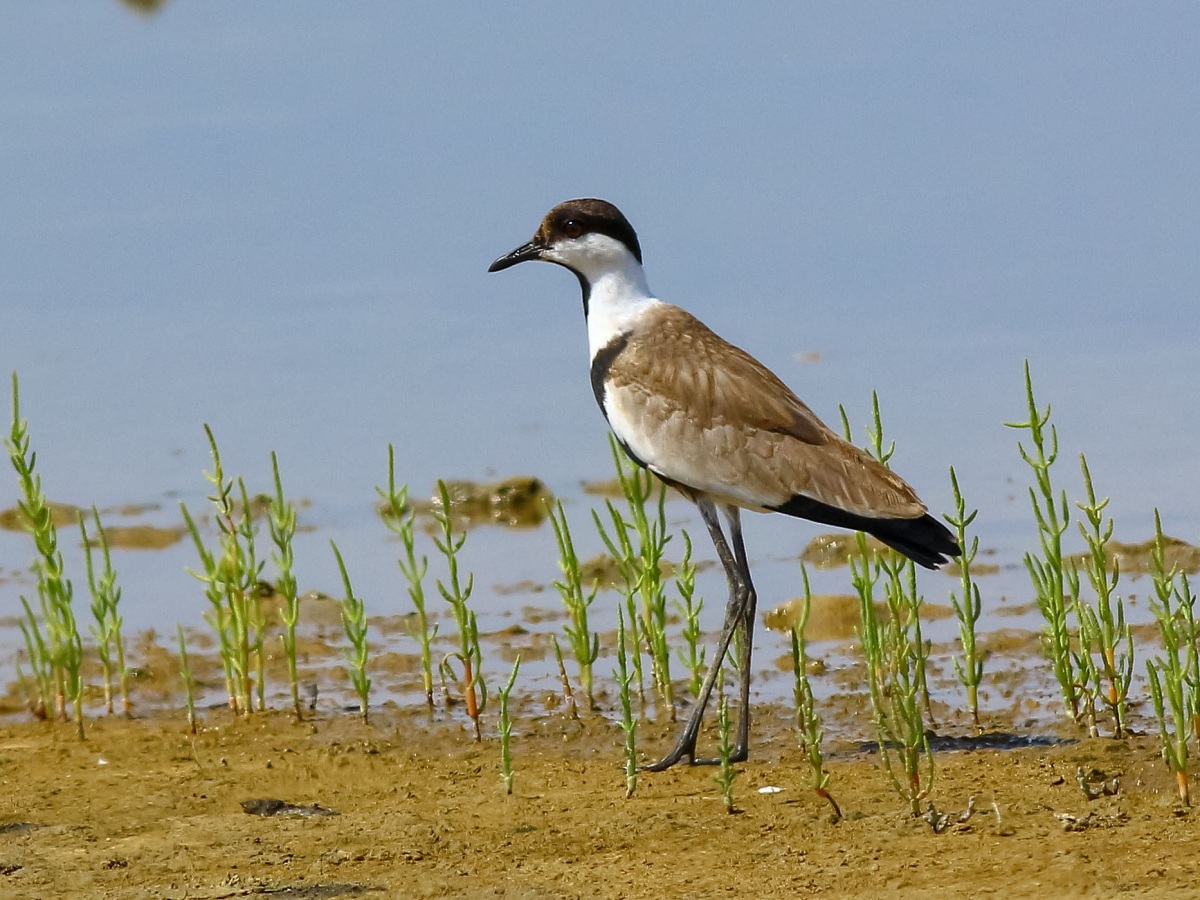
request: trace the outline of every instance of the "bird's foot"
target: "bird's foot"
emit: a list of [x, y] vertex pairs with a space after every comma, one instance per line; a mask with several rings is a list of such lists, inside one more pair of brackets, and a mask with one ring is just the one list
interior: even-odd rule
[[672, 767], [686, 758], [689, 764], [694, 764], [695, 760], [690, 754], [676, 754], [674, 752], [654, 763], [650, 763], [639, 766], [639, 771], [654, 772], [662, 772]]
[[688, 741], [685, 736], [669, 754], [656, 762], [647, 764], [639, 767], [641, 771], [660, 772], [672, 767], [686, 758], [689, 764], [695, 764], [695, 739]]
[[[690, 764], [696, 766], [717, 766], [722, 764], [722, 759], [718, 757], [706, 757], [704, 758], [694, 758], [690, 759]], [[748, 750], [744, 748], [733, 750], [728, 759], [729, 763], [744, 763], [748, 758]]]
[[[695, 742], [683, 741], [668, 755], [656, 762], [639, 767], [641, 771], [660, 772], [669, 768], [686, 759], [689, 765], [696, 766], [713, 766], [720, 765], [722, 761], [719, 757], [695, 757]], [[748, 758], [748, 747], [744, 746], [735, 748], [729, 757], [729, 763], [744, 763]]]

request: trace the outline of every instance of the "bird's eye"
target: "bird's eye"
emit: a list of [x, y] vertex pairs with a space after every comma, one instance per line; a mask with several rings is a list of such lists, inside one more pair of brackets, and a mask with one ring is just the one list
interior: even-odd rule
[[583, 225], [574, 220], [568, 220], [563, 227], [563, 232], [569, 239], [576, 239], [582, 236], [584, 229]]

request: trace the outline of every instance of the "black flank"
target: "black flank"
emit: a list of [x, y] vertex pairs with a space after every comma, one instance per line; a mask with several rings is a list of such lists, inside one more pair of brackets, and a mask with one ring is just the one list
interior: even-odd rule
[[595, 354], [591, 362], [590, 377], [592, 387], [595, 398], [606, 418], [607, 414], [604, 404], [605, 394], [605, 387], [604, 383], [615, 359], [626, 347], [630, 338], [628, 332], [617, 336]]
[[914, 519], [890, 518], [875, 518], [856, 515], [802, 495], [797, 495], [785, 503], [771, 509], [785, 514], [829, 525], [862, 531], [871, 535], [926, 568], [935, 569], [962, 553], [951, 532], [940, 522], [930, 514]]

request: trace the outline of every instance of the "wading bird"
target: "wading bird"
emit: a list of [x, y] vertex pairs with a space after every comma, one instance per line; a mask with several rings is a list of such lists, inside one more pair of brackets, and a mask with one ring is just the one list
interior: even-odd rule
[[[573, 271], [581, 285], [588, 332], [592, 389], [611, 429], [631, 459], [696, 503], [727, 576], [729, 594], [723, 628], [696, 704], [672, 752], [645, 768], [659, 772], [686, 758], [692, 763], [713, 762], [696, 758], [696, 743], [704, 711], [735, 632], [741, 628], [740, 714], [733, 760], [742, 762], [748, 756], [750, 665], [756, 601], [741, 530], [740, 509], [775, 512], [868, 533], [926, 568], [935, 568], [961, 552], [949, 530], [932, 516], [906, 481], [828, 428], [779, 378], [748, 354], [722, 339], [687, 311], [657, 299], [647, 284], [638, 237], [625, 216], [614, 205], [599, 199], [574, 199], [556, 206], [544, 218], [533, 239], [494, 261], [488, 271], [495, 272], [532, 259], [554, 263]], [[718, 509], [728, 524], [728, 539], [722, 528]]]

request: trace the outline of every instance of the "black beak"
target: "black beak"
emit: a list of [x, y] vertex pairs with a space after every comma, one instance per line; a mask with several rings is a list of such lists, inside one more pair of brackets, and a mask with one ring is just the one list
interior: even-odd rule
[[497, 272], [525, 261], [540, 259], [545, 247], [534, 239], [495, 260], [488, 268], [488, 272]]

